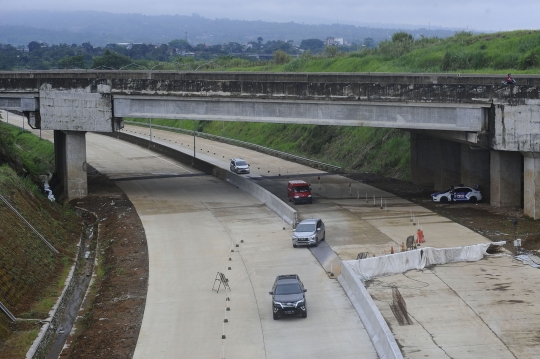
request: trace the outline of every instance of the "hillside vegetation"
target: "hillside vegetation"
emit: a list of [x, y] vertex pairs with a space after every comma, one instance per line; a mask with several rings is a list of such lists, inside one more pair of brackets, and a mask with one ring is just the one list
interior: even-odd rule
[[[49, 311], [61, 292], [65, 278], [72, 264], [80, 234], [81, 222], [78, 216], [72, 211], [55, 202], [49, 201], [36, 184], [38, 176], [51, 171], [54, 167], [53, 145], [48, 141], [41, 140], [28, 132], [0, 122], [0, 194], [48, 241], [61, 253], [55, 255], [26, 224], [4, 202], [0, 201], [0, 286], [0, 300], [17, 318], [46, 319]], [[9, 357], [23, 357], [36, 336], [39, 328], [32, 324], [27, 326], [22, 323], [13, 326], [5, 315], [0, 312], [0, 358]]]
[[[190, 68], [199, 68], [204, 70], [299, 72], [449, 72], [472, 73], [507, 73], [538, 74], [540, 69], [540, 31], [516, 31], [476, 35], [470, 32], [460, 32], [449, 38], [422, 38], [415, 40], [412, 35], [404, 32], [395, 33], [391, 40], [382, 42], [375, 49], [366, 49], [351, 53], [340, 53], [337, 47], [327, 47], [324, 53], [316, 55], [307, 52], [295, 59], [283, 53], [275, 53], [275, 60], [263, 63], [233, 58], [222, 57], [209, 62], [198, 62], [194, 59], [178, 59], [177, 63], [189, 64]], [[393, 129], [296, 125], [253, 123], [218, 123], [201, 121], [198, 126], [199, 131], [225, 136], [338, 165], [344, 167], [347, 171], [370, 172], [401, 179], [408, 179], [410, 157], [408, 132]], [[194, 123], [186, 121], [154, 120], [154, 123], [172, 127], [181, 126], [191, 130]]]
[[[262, 123], [197, 121], [197, 131], [213, 134], [252, 143], [343, 167], [346, 172], [371, 172], [395, 178], [408, 179], [410, 174], [409, 164], [410, 160], [409, 141], [409, 132], [392, 129], [362, 127], [321, 126], [311, 125], [298, 125]], [[151, 124], [193, 130], [193, 120], [175, 120], [153, 119]], [[128, 119], [135, 122], [148, 123], [146, 119]]]

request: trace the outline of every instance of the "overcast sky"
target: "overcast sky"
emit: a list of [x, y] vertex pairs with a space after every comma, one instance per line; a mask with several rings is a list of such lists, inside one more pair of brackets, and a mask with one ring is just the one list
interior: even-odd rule
[[540, 0], [522, 0], [518, 1], [498, 0], [376, 0], [372, 1], [360, 0], [299, 0], [295, 1], [283, 0], [190, 0], [46, 0], [0, 0], [1, 7], [4, 12], [12, 10], [47, 10], [51, 11], [92, 10], [119, 13], [137, 13], [149, 15], [189, 15], [195, 13], [207, 18], [226, 18], [238, 20], [254, 20], [307, 23], [316, 24], [320, 23], [363, 24], [392, 24], [415, 25], [422, 27], [444, 27], [457, 30], [504, 31], [520, 29], [540, 29]]

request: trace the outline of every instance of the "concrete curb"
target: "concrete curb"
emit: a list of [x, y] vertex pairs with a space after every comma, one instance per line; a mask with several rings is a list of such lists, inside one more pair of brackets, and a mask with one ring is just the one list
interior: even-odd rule
[[297, 219], [297, 211], [293, 209], [284, 202], [267, 190], [246, 178], [238, 175], [227, 170], [180, 151], [161, 144], [121, 132], [114, 133], [101, 133], [101, 134], [119, 139], [151, 150], [167, 156], [183, 163], [191, 165], [194, 168], [228, 182], [251, 195], [262, 202], [273, 211], [289, 225], [293, 226]]
[[381, 359], [404, 359], [392, 333], [377, 307], [363, 284], [357, 277], [348, 263], [342, 261], [341, 269], [341, 273], [338, 280], [343, 288], [360, 317], [367, 331], [378, 354]]

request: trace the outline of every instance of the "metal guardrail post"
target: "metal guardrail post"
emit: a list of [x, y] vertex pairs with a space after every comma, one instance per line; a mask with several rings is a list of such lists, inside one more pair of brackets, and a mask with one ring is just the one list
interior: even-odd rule
[[16, 317], [4, 306], [2, 302], [0, 302], [0, 309], [14, 322], [16, 321]]
[[17, 211], [4, 197], [0, 195], [0, 199], [15, 213], [28, 225], [33, 232], [37, 234], [40, 239], [55, 253], [57, 254], [60, 252], [54, 248], [51, 243], [46, 240], [32, 225]]

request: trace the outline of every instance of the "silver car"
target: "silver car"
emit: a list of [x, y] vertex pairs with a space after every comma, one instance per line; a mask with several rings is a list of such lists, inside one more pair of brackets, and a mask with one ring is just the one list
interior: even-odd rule
[[245, 173], [250, 173], [250, 170], [249, 165], [247, 162], [240, 158], [232, 158], [230, 162], [230, 171], [234, 172], [238, 174]]
[[308, 219], [301, 222], [297, 225], [293, 234], [292, 239], [293, 247], [302, 246], [312, 246], [317, 247], [320, 241], [325, 241], [325, 226], [322, 220], [318, 218], [314, 219]]

